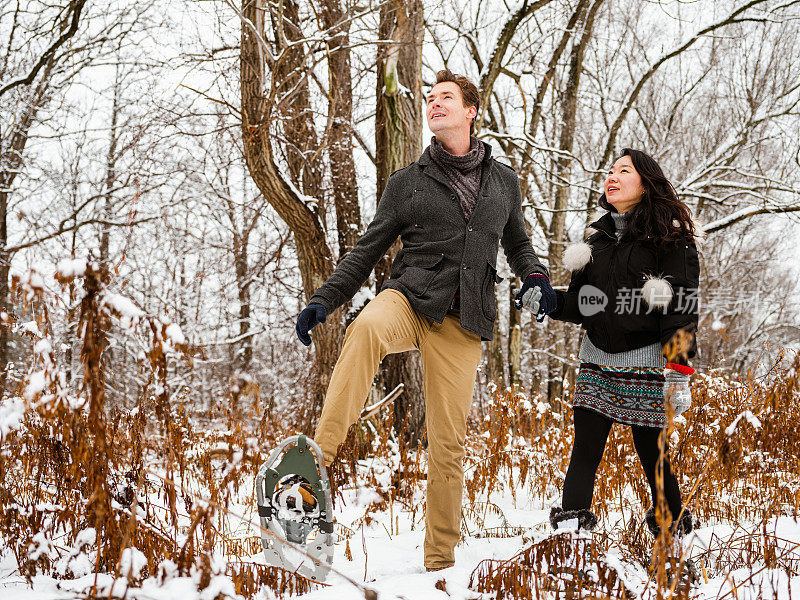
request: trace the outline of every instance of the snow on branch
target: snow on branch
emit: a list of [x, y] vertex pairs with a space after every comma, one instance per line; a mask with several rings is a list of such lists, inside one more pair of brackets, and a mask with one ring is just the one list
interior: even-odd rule
[[760, 206], [748, 206], [731, 214], [706, 224], [702, 228], [704, 233], [711, 233], [730, 226], [736, 223], [758, 214], [770, 214], [800, 212], [800, 206], [772, 207]]
[[734, 435], [741, 420], [744, 419], [753, 426], [753, 428], [757, 430], [761, 428], [761, 421], [749, 410], [745, 410], [737, 416], [731, 424], [726, 428], [725, 433], [728, 437]]
[[641, 76], [634, 86], [609, 130], [606, 146], [599, 164], [604, 166], [612, 155], [617, 135], [622, 125], [647, 81], [653, 76], [664, 63], [677, 56], [689, 48], [702, 37], [718, 29], [734, 23], [738, 16], [755, 6], [765, 3], [767, 0], [751, 0], [733, 11], [725, 17], [711, 24], [704, 27], [695, 33], [687, 40], [664, 54], [650, 66], [648, 70]]

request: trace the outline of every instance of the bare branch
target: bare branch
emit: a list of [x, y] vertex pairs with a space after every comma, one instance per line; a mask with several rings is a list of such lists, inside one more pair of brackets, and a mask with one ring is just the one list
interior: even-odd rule
[[498, 40], [488, 62], [484, 65], [479, 83], [481, 112], [476, 123], [476, 129], [480, 129], [484, 118], [487, 104], [495, 82], [500, 72], [509, 45], [514, 36], [519, 25], [541, 7], [546, 5], [553, 0], [537, 0], [529, 5], [527, 0], [523, 0], [522, 4], [506, 21], [499, 35]]
[[603, 152], [598, 168], [606, 164], [612, 155], [617, 135], [624, 121], [647, 81], [652, 77], [663, 64], [685, 51], [703, 36], [715, 30], [730, 24], [742, 13], [759, 4], [763, 4], [767, 0], [752, 0], [732, 12], [725, 18], [705, 27], [697, 32], [689, 39], [681, 45], [665, 54], [649, 67], [647, 71], [639, 78], [612, 125], [608, 134], [606, 146]]
[[771, 214], [800, 212], [800, 206], [770, 207], [749, 206], [717, 220], [707, 224], [702, 227], [703, 233], [711, 233], [731, 226], [750, 217], [761, 214]]
[[63, 224], [57, 229], [50, 233], [30, 241], [16, 245], [7, 247], [7, 253], [10, 254], [38, 245], [46, 241], [60, 236], [66, 233], [75, 232], [89, 225], [104, 225], [110, 227], [130, 227], [144, 223], [160, 219], [161, 215], [156, 215], [132, 220], [127, 220], [123, 222], [117, 221], [110, 221], [102, 219], [90, 219], [69, 225]]
[[29, 73], [24, 77], [11, 82], [0, 88], [0, 96], [14, 88], [23, 85], [30, 85], [33, 81], [40, 70], [53, 56], [58, 49], [77, 32], [81, 12], [87, 0], [76, 0], [69, 5], [72, 11], [72, 19], [69, 27], [45, 52], [40, 58]]

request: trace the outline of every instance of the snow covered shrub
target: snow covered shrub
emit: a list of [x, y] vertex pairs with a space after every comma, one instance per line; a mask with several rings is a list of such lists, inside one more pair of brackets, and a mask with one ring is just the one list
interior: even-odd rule
[[[686, 558], [694, 560], [701, 585], [717, 577], [727, 582], [713, 591], [725, 597], [784, 598], [791, 579], [800, 576], [800, 553], [792, 541], [800, 530], [800, 421], [795, 418], [800, 400], [800, 355], [786, 353], [759, 378], [750, 373], [742, 376], [719, 370], [694, 376], [692, 408], [671, 420], [663, 436], [687, 507], [692, 512], [697, 536], [689, 554], [675, 553], [676, 543], [664, 529], [655, 544], [643, 524], [643, 513], [650, 504], [650, 492], [638, 462], [628, 427], [613, 427], [598, 474], [592, 508], [599, 516], [601, 525], [588, 547], [585, 540], [559, 534], [551, 536], [546, 524], [522, 536], [528, 546], [510, 559], [483, 561], [471, 576], [471, 589], [504, 598], [532, 598], [567, 593], [567, 597], [630, 598], [628, 586], [616, 573], [640, 580], [634, 596], [686, 598], [698, 592], [668, 572], [687, 572]], [[495, 393], [485, 420], [472, 422], [467, 473], [468, 504], [464, 510], [465, 520], [472, 523], [471, 535], [518, 536], [522, 530], [509, 523], [494, 498], [500, 488], [541, 499], [545, 509], [558, 502], [572, 444], [571, 410], [554, 412], [549, 405], [539, 404], [509, 390]], [[662, 520], [675, 517], [656, 511]], [[507, 523], [498, 527], [488, 525], [489, 521]], [[616, 561], [605, 559], [610, 551]]]
[[[244, 395], [258, 393], [252, 386], [235, 386], [223, 415], [224, 428], [197, 432], [167, 381], [171, 362], [191, 352], [177, 325], [148, 313], [114, 291], [108, 270], [91, 262], [66, 273], [56, 271], [60, 284], [76, 286], [82, 295], [77, 311], [81, 372], [78, 394], [70, 384], [65, 365], [59, 365], [53, 350], [51, 315], [61, 300], [56, 292], [48, 292], [41, 276], [18, 277], [15, 289], [31, 314], [29, 331], [33, 348], [29, 374], [18, 396], [5, 400], [0, 411], [0, 551], [11, 550], [21, 573], [31, 581], [37, 574], [74, 581], [63, 586], [85, 597], [136, 597], [131, 589], [174, 585], [207, 599], [255, 595], [263, 585], [279, 594], [308, 590], [311, 585], [288, 573], [279, 573], [247, 559], [262, 552], [257, 536], [237, 537], [237, 533], [251, 518], [240, 509], [240, 492], [252, 505], [252, 481], [265, 444], [271, 445], [275, 438], [261, 439], [249, 428], [250, 418], [241, 410]], [[140, 350], [141, 385], [123, 406], [109, 406], [106, 393], [116, 374], [107, 367], [106, 354], [112, 329], [129, 337]]]
[[607, 564], [603, 555], [589, 537], [564, 532], [530, 545], [508, 560], [486, 560], [480, 563], [471, 576], [469, 588], [481, 592], [494, 593], [496, 600], [537, 600], [544, 597], [589, 598], [599, 598], [615, 600], [627, 600], [634, 596], [614, 568]]

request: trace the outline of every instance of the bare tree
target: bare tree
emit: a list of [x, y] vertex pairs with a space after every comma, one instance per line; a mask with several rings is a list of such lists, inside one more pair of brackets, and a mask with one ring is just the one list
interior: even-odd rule
[[[422, 109], [423, 104], [421, 70], [422, 65], [423, 9], [421, 2], [392, 1], [384, 4], [380, 13], [378, 38], [390, 42], [378, 48], [376, 124], [375, 128], [378, 199], [391, 173], [416, 161], [422, 152]], [[394, 401], [396, 431], [403, 434], [413, 444], [421, 440], [425, 421], [424, 391], [421, 358], [417, 351], [386, 356], [381, 373], [382, 389], [386, 394], [402, 382], [405, 386], [404, 393]], [[376, 268], [376, 286], [378, 290], [390, 274], [391, 263], [400, 248], [399, 239]]]
[[350, 24], [347, 13], [340, 0], [322, 0], [320, 14], [322, 28], [330, 34], [327, 46], [329, 107], [326, 145], [330, 170], [331, 193], [335, 207], [339, 253], [340, 258], [351, 250], [360, 236], [361, 219], [353, 151], [353, 96], [349, 40], [348, 31]]
[[[360, 212], [354, 208], [355, 184], [352, 162], [352, 107], [350, 97], [350, 75], [341, 71], [349, 68], [346, 26], [354, 18], [331, 0], [320, 12], [322, 29], [314, 39], [302, 31], [310, 20], [301, 14], [301, 7], [290, 1], [275, 5], [244, 1], [241, 10], [230, 4], [242, 21], [241, 52], [241, 81], [242, 131], [247, 162], [252, 177], [260, 191], [290, 228], [294, 237], [302, 281], [307, 300], [332, 272], [335, 260], [325, 230], [325, 195], [320, 194], [319, 172], [313, 169], [299, 181], [300, 168], [290, 169], [287, 178], [275, 149], [283, 147], [287, 161], [291, 155], [290, 146], [301, 149], [303, 166], [309, 158], [317, 159], [321, 150], [330, 146], [329, 159], [339, 162], [333, 172], [336, 185], [345, 186], [333, 192], [340, 244], [345, 250], [353, 243], [360, 226]], [[313, 422], [327, 386], [343, 333], [341, 312], [329, 316], [326, 326], [315, 329], [315, 374], [308, 423]], [[327, 109], [329, 129], [322, 137], [310, 128], [311, 118], [297, 119], [296, 110], [309, 111], [313, 108], [308, 100], [309, 71], [314, 68], [317, 50], [324, 50], [328, 72]], [[272, 26], [272, 37], [268, 36], [265, 27], [268, 18]], [[305, 130], [298, 130], [300, 120], [306, 121]]]
[[[88, 226], [89, 222], [66, 217], [54, 231], [44, 232], [36, 229], [24, 241], [12, 242], [8, 216], [27, 166], [28, 143], [34, 131], [46, 118], [43, 114], [80, 71], [111, 50], [112, 36], [123, 36], [131, 29], [123, 25], [126, 11], [113, 10], [100, 31], [90, 36], [81, 32], [82, 23], [94, 17], [86, 14], [85, 0], [74, 0], [62, 6], [42, 3], [24, 9], [18, 2], [15, 7], [0, 14], [5, 30], [10, 32], [8, 42], [4, 44], [0, 64], [0, 93], [4, 100], [2, 108], [4, 129], [0, 135], [0, 311], [4, 316], [0, 334], [0, 388], [4, 390], [12, 308], [8, 296], [8, 280], [12, 260], [15, 253], [61, 235], [74, 228]], [[103, 219], [95, 217], [90, 222], [97, 223]], [[41, 32], [53, 32], [45, 36]]]

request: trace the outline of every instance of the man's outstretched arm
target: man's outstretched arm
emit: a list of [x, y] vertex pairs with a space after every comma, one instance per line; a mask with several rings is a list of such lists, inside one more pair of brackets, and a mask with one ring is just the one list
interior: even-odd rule
[[402, 200], [402, 192], [396, 182], [390, 177], [379, 202], [375, 216], [364, 234], [350, 252], [346, 254], [327, 281], [316, 291], [308, 303], [322, 305], [328, 314], [352, 298], [368, 278], [377, 263], [397, 238], [401, 230], [401, 223], [397, 215], [397, 207]]

